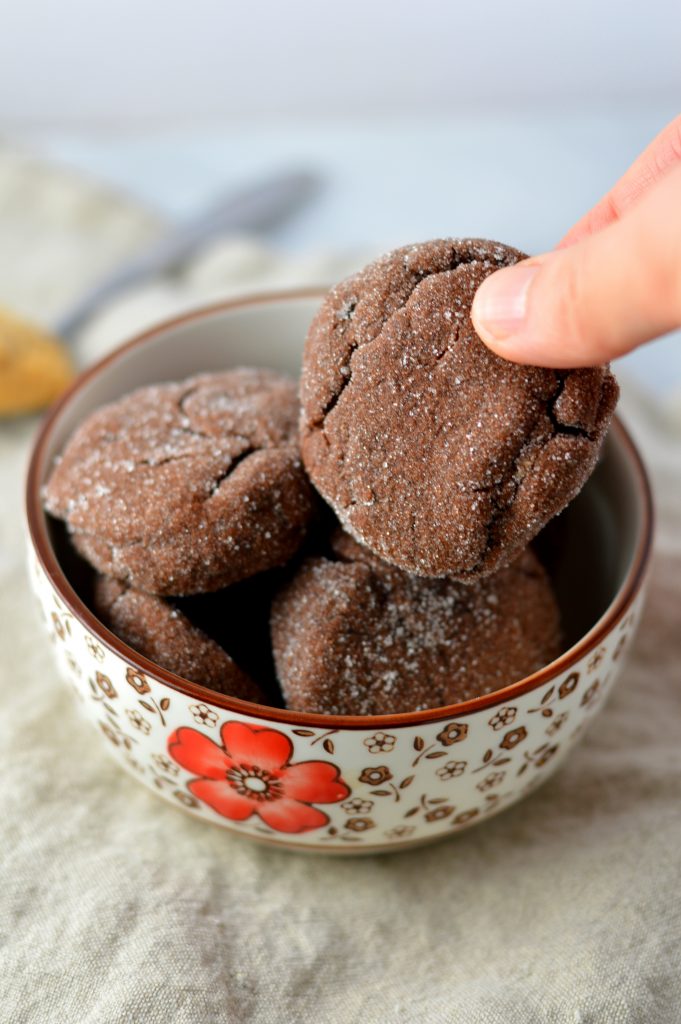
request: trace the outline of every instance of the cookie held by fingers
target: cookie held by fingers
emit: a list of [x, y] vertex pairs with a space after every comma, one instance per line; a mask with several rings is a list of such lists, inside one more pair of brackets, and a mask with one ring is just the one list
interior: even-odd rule
[[347, 531], [381, 558], [411, 573], [470, 581], [510, 564], [540, 530], [578, 493], [594, 467], [617, 400], [617, 383], [607, 367], [562, 371], [513, 364], [493, 354], [476, 335], [469, 313], [477, 287], [491, 272], [525, 258], [518, 250], [490, 241], [442, 239], [397, 249], [331, 290], [311, 326], [306, 341], [301, 388], [301, 447], [304, 464], [314, 485], [333, 508]]

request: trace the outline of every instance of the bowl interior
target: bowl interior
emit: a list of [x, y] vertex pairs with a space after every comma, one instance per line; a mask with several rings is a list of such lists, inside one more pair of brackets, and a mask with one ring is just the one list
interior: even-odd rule
[[[32, 477], [35, 493], [29, 496], [29, 503], [39, 501], [38, 492], [53, 460], [77, 425], [94, 409], [142, 385], [240, 365], [269, 367], [295, 375], [299, 372], [302, 346], [309, 323], [319, 304], [320, 296], [314, 292], [232, 303], [177, 321], [117, 351], [88, 372], [52, 417], [35, 456]], [[598, 467], [577, 499], [541, 533], [536, 545], [553, 578], [563, 617], [566, 647], [572, 646], [593, 628], [622, 588], [637, 556], [645, 526], [647, 494], [640, 464], [624, 429], [616, 422], [606, 441]], [[79, 589], [75, 562], [63, 532], [39, 517], [40, 526], [67, 578]]]

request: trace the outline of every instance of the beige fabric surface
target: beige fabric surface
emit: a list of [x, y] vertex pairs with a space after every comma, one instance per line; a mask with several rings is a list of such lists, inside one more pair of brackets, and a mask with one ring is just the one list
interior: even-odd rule
[[[347, 1022], [374, 1024], [527, 1024], [679, 1024], [681, 1009], [681, 444], [664, 418], [629, 386], [622, 405], [653, 471], [661, 519], [649, 603], [634, 651], [613, 696], [560, 773], [523, 804], [445, 843], [399, 854], [342, 860], [293, 854], [256, 845], [178, 813], [118, 770], [58, 679], [24, 571], [20, 482], [36, 421], [0, 425], [0, 823], [0, 1020], [9, 1024], [257, 1024]], [[331, 261], [299, 260], [295, 270], [253, 244], [229, 243], [206, 255], [177, 294], [163, 284], [128, 299], [91, 328], [80, 349], [83, 358], [106, 347], [132, 324], [175, 301], [188, 301], [209, 291], [237, 290], [269, 277], [304, 280], [335, 276]], [[252, 275], [242, 280], [249, 256]]]

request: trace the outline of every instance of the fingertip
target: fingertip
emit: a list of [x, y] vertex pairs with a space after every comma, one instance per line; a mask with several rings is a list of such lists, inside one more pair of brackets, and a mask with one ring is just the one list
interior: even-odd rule
[[497, 271], [486, 278], [478, 288], [474, 297], [471, 309], [471, 318], [476, 331], [485, 344], [502, 355], [506, 345], [522, 333], [527, 318], [530, 287], [541, 267], [536, 263], [523, 262]]
[[[483, 281], [475, 294], [471, 308], [471, 318], [475, 331], [482, 341], [495, 355], [514, 363], [558, 369], [564, 369], [589, 363], [578, 353], [570, 352], [564, 343], [564, 332], [559, 340], [556, 336], [556, 325], [552, 320], [551, 309], [546, 310], [543, 292], [547, 290], [543, 284], [535, 289], [531, 288], [543, 264], [543, 259], [498, 270]], [[552, 272], [549, 276], [549, 286], [554, 276]], [[551, 262], [553, 254], [546, 261]]]
[[546, 345], [527, 334], [516, 334], [508, 337], [503, 340], [497, 340], [488, 335], [484, 336], [476, 325], [476, 332], [489, 350], [506, 361], [523, 365], [566, 369], [565, 356], [556, 356]]

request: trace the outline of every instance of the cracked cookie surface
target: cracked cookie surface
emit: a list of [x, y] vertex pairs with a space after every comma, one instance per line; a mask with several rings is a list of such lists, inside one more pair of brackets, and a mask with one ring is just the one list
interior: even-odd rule
[[266, 569], [285, 564], [302, 543], [314, 508], [314, 496], [301, 463], [298, 441], [298, 405], [295, 382], [268, 370], [242, 368], [220, 373], [199, 375], [182, 382], [144, 387], [94, 412], [74, 433], [52, 471], [44, 492], [45, 509], [66, 522], [76, 548], [97, 569], [138, 589], [162, 595], [183, 595], [216, 590]]
[[133, 649], [158, 665], [188, 680], [241, 699], [263, 703], [267, 702], [260, 688], [237, 665], [227, 652], [167, 599], [130, 588], [111, 577], [99, 576], [95, 582], [93, 593], [93, 605], [96, 612], [108, 628]]
[[563, 371], [517, 365], [497, 357], [477, 338], [469, 314], [476, 287], [492, 272], [526, 257], [515, 248], [478, 239], [445, 239], [404, 247], [383, 257], [332, 289], [311, 325], [306, 342], [301, 389], [301, 448], [305, 466], [316, 488], [331, 505], [347, 531], [383, 559], [407, 571], [425, 576], [449, 576], [467, 582], [509, 564], [537, 533], [577, 494], [593, 469], [619, 393], [608, 367]]
[[471, 699], [513, 683], [549, 663], [560, 653], [559, 611], [549, 579], [535, 555], [528, 548], [508, 567], [491, 576], [471, 584], [413, 576], [381, 561], [340, 530], [332, 539], [333, 558], [309, 558], [274, 601], [271, 616], [272, 643], [278, 675], [288, 708], [308, 712], [361, 715], [397, 713], [436, 707]]

